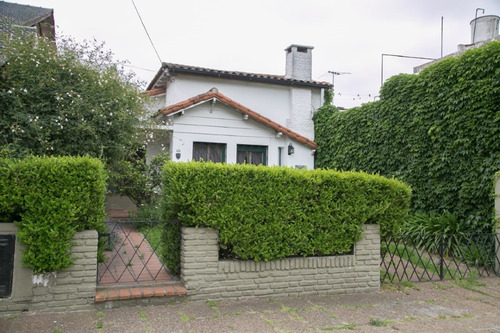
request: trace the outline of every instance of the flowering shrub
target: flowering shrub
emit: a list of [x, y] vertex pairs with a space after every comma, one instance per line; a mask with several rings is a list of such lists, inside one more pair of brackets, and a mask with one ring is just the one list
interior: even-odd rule
[[2, 59], [5, 63], [0, 68], [0, 148], [4, 156], [19, 157], [30, 155], [87, 155], [111, 162], [122, 159], [135, 143], [142, 140], [137, 131], [139, 122], [144, 111], [144, 97], [139, 94], [138, 83], [113, 61], [111, 53], [104, 50], [103, 45], [89, 44], [78, 44], [67, 38], [58, 39], [57, 46], [51, 41], [31, 35], [3, 37]]

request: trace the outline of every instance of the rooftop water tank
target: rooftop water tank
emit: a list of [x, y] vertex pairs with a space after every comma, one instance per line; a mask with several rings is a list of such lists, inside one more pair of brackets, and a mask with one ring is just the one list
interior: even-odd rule
[[495, 15], [486, 15], [484, 16], [478, 17], [470, 22], [471, 28], [471, 42], [472, 44], [494, 38], [499, 35], [499, 25], [500, 17]]

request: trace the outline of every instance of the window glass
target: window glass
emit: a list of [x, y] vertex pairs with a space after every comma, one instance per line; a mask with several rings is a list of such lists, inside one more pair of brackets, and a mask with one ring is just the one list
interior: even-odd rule
[[193, 142], [193, 160], [198, 161], [202, 160], [205, 161], [219, 162], [223, 163], [225, 160], [226, 144], [216, 143]]
[[237, 145], [237, 163], [240, 164], [267, 165], [267, 146], [242, 145]]

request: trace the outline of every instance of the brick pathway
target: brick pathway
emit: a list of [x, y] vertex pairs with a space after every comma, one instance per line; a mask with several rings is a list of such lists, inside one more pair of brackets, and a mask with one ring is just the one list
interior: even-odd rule
[[108, 260], [99, 266], [98, 274], [99, 280], [95, 300], [97, 302], [135, 298], [162, 296], [177, 296], [186, 294], [185, 288], [169, 274], [142, 234], [138, 232], [128, 223], [115, 223], [111, 228], [113, 250], [104, 252]]

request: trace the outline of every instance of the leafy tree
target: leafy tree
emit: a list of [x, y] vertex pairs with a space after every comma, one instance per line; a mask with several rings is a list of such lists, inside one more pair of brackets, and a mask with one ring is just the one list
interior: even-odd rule
[[59, 38], [56, 45], [51, 41], [34, 36], [24, 35], [18, 36], [2, 37], [3, 46], [1, 52], [4, 63], [0, 68], [0, 150], [4, 156], [19, 157], [30, 155], [86, 155], [99, 158], [110, 164], [123, 160], [142, 139], [138, 132], [143, 117], [145, 98], [139, 92], [139, 84], [130, 73], [126, 73], [113, 58], [112, 53], [104, 49], [103, 44], [85, 42], [80, 44], [69, 38]]
[[143, 209], [154, 209], [157, 203], [156, 197], [160, 189], [162, 182], [161, 169], [168, 159], [168, 153], [160, 154], [154, 157], [147, 164], [144, 155], [144, 151], [140, 149], [131, 154], [129, 158], [118, 162], [114, 164], [110, 171], [110, 182], [112, 186], [112, 191], [117, 194], [128, 196], [136, 206], [140, 208], [147, 206]]

